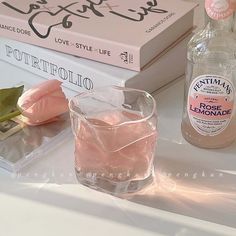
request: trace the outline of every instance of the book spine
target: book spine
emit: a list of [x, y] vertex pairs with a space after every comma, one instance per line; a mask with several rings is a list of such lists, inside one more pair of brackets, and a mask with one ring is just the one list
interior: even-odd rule
[[0, 60], [4, 61], [30, 72], [34, 74], [42, 77], [46, 79], [57, 79], [63, 83], [62, 85], [67, 88], [78, 92], [82, 92], [91, 90], [95, 88], [112, 85], [125, 86], [125, 81], [119, 78], [113, 77], [100, 71], [80, 63], [81, 58], [74, 57], [75, 60], [73, 60], [73, 56], [69, 56], [65, 57], [56, 52], [28, 44], [23, 43], [16, 41], [0, 38]]
[[[136, 47], [125, 45], [110, 41], [105, 41], [97, 38], [91, 37], [77, 33], [64, 29], [55, 28], [51, 29], [50, 33], [47, 37], [43, 38], [38, 37], [32, 30], [29, 25], [27, 21], [19, 20], [15, 18], [4, 16], [6, 15], [0, 15], [0, 35], [4, 37], [23, 42], [51, 49], [65, 53], [89, 59], [136, 71], [141, 71], [140, 58], [140, 49]], [[38, 32], [45, 32], [45, 28], [48, 28], [44, 25], [38, 25]]]

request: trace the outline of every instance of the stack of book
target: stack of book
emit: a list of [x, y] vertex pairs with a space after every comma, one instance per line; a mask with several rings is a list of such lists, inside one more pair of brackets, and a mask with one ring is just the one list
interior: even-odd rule
[[47, 79], [57, 79], [63, 81], [64, 86], [79, 92], [109, 85], [116, 85], [137, 88], [152, 92], [176, 78], [184, 74], [186, 59], [186, 46], [193, 28], [193, 11], [196, 4], [180, 0], [83, 0], [79, 1], [63, 0], [42, 0], [38, 1], [28, 0], [5, 0], [0, 2], [0, 59], [6, 62]]

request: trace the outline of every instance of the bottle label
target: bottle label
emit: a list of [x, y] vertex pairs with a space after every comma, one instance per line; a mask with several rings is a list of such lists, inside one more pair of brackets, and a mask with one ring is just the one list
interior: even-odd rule
[[226, 129], [232, 119], [234, 106], [234, 98], [235, 90], [234, 86], [231, 81], [226, 78], [222, 76], [216, 75], [201, 75], [194, 79], [191, 84], [189, 90], [187, 106], [188, 115], [189, 115], [190, 122], [194, 129], [200, 134], [206, 136], [214, 136], [219, 134]]
[[205, 0], [205, 8], [207, 13], [209, 17], [215, 20], [219, 20], [224, 19], [228, 17], [234, 13], [235, 7], [235, 0]]

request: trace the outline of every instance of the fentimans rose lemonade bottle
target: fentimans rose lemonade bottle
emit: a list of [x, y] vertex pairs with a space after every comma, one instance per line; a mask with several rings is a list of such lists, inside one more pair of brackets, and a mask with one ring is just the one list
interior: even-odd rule
[[232, 31], [233, 26], [234, 0], [205, 0], [206, 24], [205, 28], [194, 35], [190, 41], [188, 47], [188, 62], [186, 72], [185, 95], [183, 116], [182, 123], [182, 133], [184, 138], [189, 142], [194, 145], [205, 148], [219, 148], [224, 147], [232, 143], [236, 137], [236, 121], [235, 108], [236, 102], [235, 93], [236, 89], [235, 68], [236, 42], [234, 33]]

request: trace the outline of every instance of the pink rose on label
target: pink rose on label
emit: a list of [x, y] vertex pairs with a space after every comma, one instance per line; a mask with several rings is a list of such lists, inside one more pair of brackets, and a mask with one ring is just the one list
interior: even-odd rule
[[49, 80], [33, 87], [27, 91], [19, 98], [18, 102], [18, 106], [21, 111], [24, 118], [24, 122], [30, 125], [39, 125], [57, 120], [58, 116], [68, 111], [68, 101], [65, 96], [62, 90], [61, 86], [61, 82], [57, 80]]

